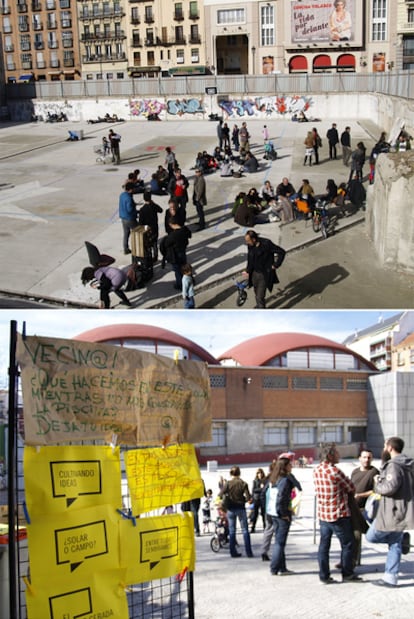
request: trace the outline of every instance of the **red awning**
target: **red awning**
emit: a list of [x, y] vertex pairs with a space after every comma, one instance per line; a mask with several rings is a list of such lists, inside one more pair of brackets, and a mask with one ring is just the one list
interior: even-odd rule
[[354, 67], [356, 66], [356, 62], [355, 57], [353, 54], [344, 54], [340, 56], [339, 56], [337, 60], [337, 66], [340, 67], [346, 66], [347, 67]]
[[308, 67], [307, 59], [305, 56], [299, 55], [291, 58], [289, 65], [290, 71], [307, 71]]
[[331, 60], [330, 56], [325, 54], [321, 54], [321, 55], [316, 56], [313, 61], [313, 67], [316, 68], [324, 68], [331, 67]]

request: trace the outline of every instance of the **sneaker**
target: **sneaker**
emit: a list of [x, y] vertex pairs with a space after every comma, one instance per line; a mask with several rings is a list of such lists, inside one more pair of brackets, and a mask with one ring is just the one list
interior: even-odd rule
[[395, 584], [393, 584], [383, 580], [384, 579], [380, 579], [376, 581], [373, 581], [372, 583], [373, 585], [386, 588], [395, 588], [398, 586]]
[[342, 577], [342, 582], [363, 582], [363, 578], [355, 574], [351, 574], [351, 575]]
[[401, 545], [401, 550], [404, 555], [409, 553], [410, 549], [410, 533], [408, 532], [404, 532], [403, 535]]
[[281, 576], [285, 576], [294, 575], [295, 573], [296, 572], [286, 569], [288, 570], [281, 571], [280, 574]]
[[327, 579], [320, 579], [320, 581], [321, 583], [326, 585], [333, 584], [337, 582], [334, 578], [330, 577]]

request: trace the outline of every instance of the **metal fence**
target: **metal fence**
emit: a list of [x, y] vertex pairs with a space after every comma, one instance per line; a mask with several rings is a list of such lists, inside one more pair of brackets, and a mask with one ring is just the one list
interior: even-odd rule
[[355, 73], [330, 74], [326, 73], [286, 75], [281, 74], [257, 76], [245, 75], [143, 78], [135, 79], [99, 81], [63, 81], [53, 82], [43, 81], [19, 84], [6, 84], [7, 99], [55, 99], [60, 98], [69, 99], [78, 98], [117, 97], [198, 96], [205, 95], [207, 88], [216, 87], [218, 96], [227, 94], [250, 95], [282, 94], [311, 95], [327, 93], [373, 93], [401, 97], [409, 99], [414, 98], [414, 73], [405, 71], [397, 72], [361, 74]]

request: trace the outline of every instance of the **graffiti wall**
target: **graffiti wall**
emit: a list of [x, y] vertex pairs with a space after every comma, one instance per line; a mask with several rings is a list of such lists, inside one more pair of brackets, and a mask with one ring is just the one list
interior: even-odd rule
[[32, 117], [36, 116], [40, 119], [47, 119], [49, 114], [66, 114], [69, 121], [83, 121], [115, 114], [120, 118], [127, 120], [147, 120], [149, 116], [155, 114], [162, 120], [186, 119], [191, 120], [206, 119], [210, 115], [220, 114], [224, 119], [257, 118], [277, 118], [290, 117], [302, 111], [306, 112], [315, 106], [315, 101], [311, 96], [275, 96], [242, 97], [238, 98], [230, 96], [223, 97], [179, 98], [172, 99], [166, 98], [108, 99], [97, 100], [93, 98], [66, 100], [16, 100], [9, 102], [10, 119], [20, 121], [30, 121]]

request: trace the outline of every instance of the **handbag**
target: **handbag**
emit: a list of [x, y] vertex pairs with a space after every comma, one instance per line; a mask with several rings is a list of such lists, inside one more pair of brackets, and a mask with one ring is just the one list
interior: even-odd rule
[[366, 519], [369, 523], [372, 523], [376, 516], [378, 511], [379, 506], [379, 502], [382, 496], [376, 493], [373, 493], [369, 495], [365, 504], [364, 515]]

